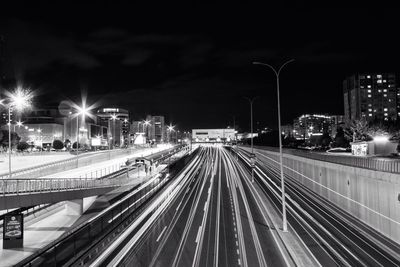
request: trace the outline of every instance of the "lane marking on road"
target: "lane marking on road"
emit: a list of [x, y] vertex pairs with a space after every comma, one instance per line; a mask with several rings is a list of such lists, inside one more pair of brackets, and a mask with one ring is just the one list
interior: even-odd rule
[[181, 201], [178, 206], [177, 205], [176, 212], [178, 210], [182, 202], [182, 199]]
[[202, 228], [202, 226], [199, 226], [198, 232], [196, 238], [195, 242], [198, 243], [200, 236]]
[[156, 240], [156, 242], [158, 242], [165, 231], [167, 227], [168, 226], [165, 226], [160, 234]]

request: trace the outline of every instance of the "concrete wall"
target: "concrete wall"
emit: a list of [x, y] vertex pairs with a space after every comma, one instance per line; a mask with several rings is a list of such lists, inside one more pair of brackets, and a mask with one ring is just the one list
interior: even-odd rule
[[[400, 244], [400, 175], [387, 172], [382, 172], [347, 166], [285, 154], [284, 159], [285, 173], [296, 179], [306, 186], [372, 227]], [[279, 161], [279, 153], [263, 150], [255, 149], [255, 151], [271, 158], [276, 161]], [[259, 160], [272, 162], [272, 161], [257, 154]], [[277, 168], [279, 163], [273, 163]]]

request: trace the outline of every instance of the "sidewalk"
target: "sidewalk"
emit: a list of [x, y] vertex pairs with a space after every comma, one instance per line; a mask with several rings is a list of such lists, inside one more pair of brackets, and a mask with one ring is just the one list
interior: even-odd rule
[[12, 266], [16, 264], [24, 258], [25, 258], [32, 254], [37, 250], [43, 247], [47, 244], [61, 236], [68, 228], [72, 226], [75, 221], [80, 217], [76, 215], [66, 215], [66, 208], [60, 211], [49, 216], [45, 219], [29, 226], [24, 229], [24, 248], [14, 249], [3, 249], [3, 240], [1, 240], [0, 249], [0, 266]]
[[[11, 167], [12, 171], [15, 171], [36, 166], [53, 162], [57, 161], [64, 160], [74, 157], [75, 156], [67, 152], [61, 152], [58, 154], [43, 152], [42, 156], [38, 155], [28, 155], [18, 156], [12, 155], [11, 163], [12, 165]], [[9, 160], [8, 156], [1, 155], [0, 160], [0, 175], [8, 174]]]
[[165, 149], [168, 148], [164, 146], [162, 147], [154, 148], [150, 148], [145, 151], [139, 151], [132, 154], [128, 156], [124, 155], [114, 159], [97, 163], [91, 165], [78, 168], [67, 171], [46, 176], [39, 178], [86, 178], [90, 179], [93, 178], [99, 178], [105, 175], [115, 171], [119, 170], [122, 165], [125, 165], [127, 158], [142, 156], [147, 156]]

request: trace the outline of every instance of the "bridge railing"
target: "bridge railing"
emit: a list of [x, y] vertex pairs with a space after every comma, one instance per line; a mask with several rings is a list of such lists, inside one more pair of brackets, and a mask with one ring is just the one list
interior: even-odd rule
[[20, 194], [38, 192], [47, 192], [60, 191], [81, 189], [85, 189], [105, 187], [109, 187], [115, 185], [115, 181], [110, 180], [106, 179], [94, 179], [72, 178], [55, 178], [53, 179], [5, 179], [0, 181], [0, 196], [12, 194]]
[[[86, 166], [91, 164], [94, 162], [98, 162], [107, 160], [116, 156], [128, 155], [145, 149], [143, 148], [129, 148], [127, 149], [120, 149], [99, 151], [95, 153], [83, 153], [76, 156], [70, 158], [43, 164], [30, 167], [13, 171], [12, 172], [12, 177], [14, 178], [23, 176], [36, 177], [45, 176], [51, 174], [51, 168], [55, 168], [57, 171], [61, 171], [73, 168], [77, 168], [77, 162], [80, 167]], [[5, 172], [0, 175], [0, 179], [5, 179], [9, 178], [9, 174]]]
[[[347, 155], [331, 155], [323, 153], [296, 149], [284, 148], [283, 153], [317, 160], [349, 166], [379, 171], [386, 172], [396, 173], [400, 173], [400, 159], [394, 159], [379, 157], [362, 157]], [[258, 149], [271, 151], [275, 152], [279, 152], [279, 148], [273, 147], [258, 146], [254, 146], [254, 148]]]

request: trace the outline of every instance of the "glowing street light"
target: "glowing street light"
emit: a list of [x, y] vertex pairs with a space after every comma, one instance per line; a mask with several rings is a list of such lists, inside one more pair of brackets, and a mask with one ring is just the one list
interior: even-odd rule
[[15, 132], [15, 126], [18, 126], [20, 128], [22, 125], [23, 127], [23, 121], [22, 123], [19, 119], [18, 123], [17, 121], [15, 125], [14, 123], [14, 127], [13, 131]]
[[[12, 148], [11, 141], [11, 110], [14, 109], [21, 112], [22, 111], [27, 108], [30, 107], [32, 98], [33, 98], [33, 92], [28, 89], [25, 89], [20, 86], [19, 86], [12, 92], [5, 91], [7, 92], [5, 93], [8, 97], [8, 113], [9, 147], [9, 178], [11, 179], [12, 174], [11, 173], [11, 152]], [[0, 103], [0, 104], [5, 105], [3, 99]], [[14, 130], [15, 132], [15, 127]]]
[[176, 127], [171, 125], [171, 123], [168, 127], [167, 125], [167, 131], [169, 132], [168, 137], [168, 144], [170, 142], [171, 136], [171, 132], [174, 131], [174, 127]]
[[77, 124], [76, 126], [77, 130], [76, 137], [76, 156], [77, 168], [79, 165], [78, 166], [79, 147], [79, 116], [82, 116], [82, 123], [86, 122], [85, 121], [85, 117], [90, 115], [89, 110], [90, 112], [90, 108], [87, 108], [86, 105], [85, 101], [83, 101], [82, 106], [74, 105], [75, 108], [78, 112], [74, 115], [76, 115]]

